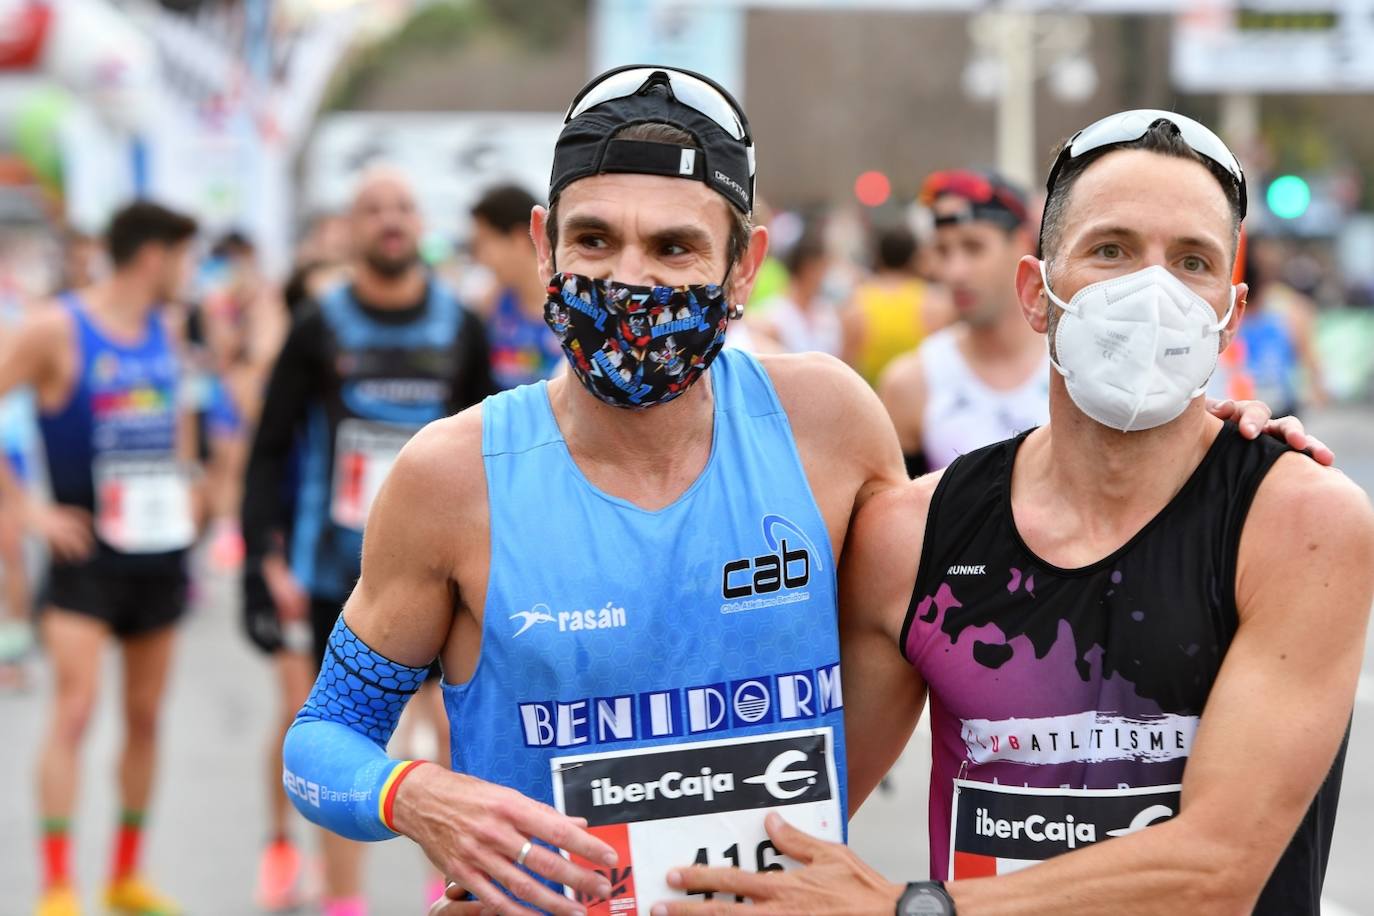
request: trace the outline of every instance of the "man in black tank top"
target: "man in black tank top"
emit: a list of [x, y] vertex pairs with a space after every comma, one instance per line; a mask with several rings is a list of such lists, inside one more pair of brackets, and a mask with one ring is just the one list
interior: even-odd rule
[[[861, 803], [900, 754], [928, 697], [934, 743], [929, 822], [932, 881], [893, 886], [843, 849], [774, 823], [769, 831], [778, 849], [812, 866], [783, 876], [685, 870], [674, 886], [742, 894], [776, 912], [871, 913], [1318, 913], [1374, 579], [1374, 510], [1350, 480], [1267, 438], [1253, 443], [1205, 411], [1202, 388], [1243, 315], [1246, 287], [1230, 285], [1245, 198], [1244, 174], [1225, 146], [1204, 126], [1175, 114], [1149, 111], [1116, 114], [1074, 135], [1051, 170], [1039, 258], [1022, 259], [1015, 283], [1029, 325], [1052, 338], [1051, 423], [1024, 436], [968, 454], [944, 471], [874, 497], [858, 511], [850, 532], [841, 596], [851, 809]], [[654, 913], [727, 912], [674, 904]]]

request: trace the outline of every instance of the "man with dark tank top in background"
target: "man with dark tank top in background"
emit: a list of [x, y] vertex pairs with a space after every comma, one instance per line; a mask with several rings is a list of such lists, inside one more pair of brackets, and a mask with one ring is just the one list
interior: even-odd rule
[[[863, 678], [844, 678], [853, 811], [901, 752], [928, 696], [934, 741], [929, 823], [933, 881], [892, 885], [842, 847], [815, 840], [771, 817], [767, 830], [779, 850], [810, 867], [776, 875], [691, 867], [668, 874], [670, 887], [752, 898], [750, 913], [996, 914], [1011, 913], [1318, 913], [1374, 579], [1374, 515], [1366, 495], [1345, 478], [1266, 437], [1253, 443], [1205, 410], [1201, 391], [1244, 314], [1247, 287], [1230, 283], [1246, 192], [1241, 166], [1210, 129], [1174, 113], [1132, 110], [1094, 123], [1066, 143], [1050, 173], [1039, 257], [1022, 258], [1015, 282], [1030, 326], [1052, 338], [1051, 423], [1028, 434], [961, 456], [946, 469], [872, 498], [856, 513], [842, 577], [842, 664], [864, 658]], [[718, 895], [714, 901], [654, 906], [654, 916], [734, 912]]]

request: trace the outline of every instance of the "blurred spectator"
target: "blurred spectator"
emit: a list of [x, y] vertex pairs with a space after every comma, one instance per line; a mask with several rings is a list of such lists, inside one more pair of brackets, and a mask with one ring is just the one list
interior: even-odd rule
[[820, 234], [805, 234], [791, 248], [784, 260], [789, 278], [784, 291], [759, 304], [762, 315], [749, 321], [756, 338], [772, 340], [782, 352], [799, 352], [816, 351], [839, 357], [845, 350], [843, 336], [844, 330], [836, 305], [825, 296], [824, 289], [832, 261]]
[[104, 246], [98, 237], [68, 229], [62, 236], [62, 275], [59, 286], [63, 289], [81, 289], [91, 285], [109, 273], [109, 263]]
[[1269, 404], [1278, 416], [1297, 413], [1303, 401], [1299, 375], [1305, 376], [1306, 403], [1318, 407], [1325, 405], [1328, 399], [1315, 339], [1316, 306], [1314, 302], [1287, 282], [1284, 273], [1288, 256], [1288, 249], [1280, 239], [1252, 237], [1248, 240], [1245, 277], [1249, 286], [1248, 305], [1238, 336], [1244, 348], [1246, 370], [1253, 380], [1255, 396]]
[[538, 203], [532, 195], [514, 184], [490, 188], [472, 208], [473, 227], [471, 241], [472, 257], [491, 273], [496, 282], [490, 296], [476, 305], [486, 321], [492, 376], [498, 388], [508, 389], [550, 378], [564, 362], [560, 344], [544, 322], [547, 278], [541, 278], [529, 227], [530, 210]]
[[873, 277], [857, 287], [851, 304], [844, 312], [846, 351], [844, 357], [871, 385], [876, 385], [885, 367], [898, 355], [913, 349], [929, 334], [949, 323], [954, 318], [947, 298], [916, 275], [915, 268], [917, 245], [914, 234], [906, 227], [887, 227], [874, 234]]

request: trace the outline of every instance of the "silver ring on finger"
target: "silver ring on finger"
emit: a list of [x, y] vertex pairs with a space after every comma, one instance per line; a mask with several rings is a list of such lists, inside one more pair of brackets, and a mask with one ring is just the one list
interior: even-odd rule
[[533, 846], [532, 841], [526, 840], [515, 860], [516, 865], [523, 867], [528, 856], [532, 850]]

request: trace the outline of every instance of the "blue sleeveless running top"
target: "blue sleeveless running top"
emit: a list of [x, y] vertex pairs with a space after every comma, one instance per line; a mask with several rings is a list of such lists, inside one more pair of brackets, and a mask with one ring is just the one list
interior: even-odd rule
[[1239, 333], [1245, 348], [1246, 365], [1254, 381], [1257, 397], [1272, 405], [1280, 414], [1292, 411], [1288, 408], [1296, 405], [1297, 395], [1295, 376], [1298, 365], [1298, 354], [1286, 316], [1273, 306], [1248, 312], [1241, 324]]
[[[76, 333], [79, 372], [67, 405], [53, 413], [40, 410], [38, 420], [45, 450], [53, 498], [57, 503], [95, 510], [94, 467], [103, 456], [123, 456], [176, 461], [177, 393], [181, 366], [158, 314], [148, 315], [141, 340], [135, 344], [122, 343], [107, 336], [98, 328], [75, 292], [59, 295], [59, 302], [70, 314]], [[142, 566], [179, 563], [183, 551], [134, 555], [122, 554], [100, 541], [97, 560]]]
[[149, 314], [141, 342], [130, 345], [108, 338], [94, 323], [76, 294], [68, 291], [58, 299], [72, 317], [77, 338], [79, 373], [68, 403], [56, 413], [40, 411], [39, 424], [45, 447], [53, 495], [56, 502], [94, 510], [93, 464], [100, 454], [138, 452], [158, 456], [176, 456], [176, 394], [180, 367], [158, 314]]
[[[759, 788], [775, 775], [773, 799], [832, 789], [822, 773], [788, 773], [767, 740], [755, 744], [752, 758], [729, 745], [692, 759], [662, 762], [628, 753], [642, 748], [832, 729], [825, 741], [833, 753], [840, 832], [847, 812], [834, 553], [794, 442], [789, 421], [761, 364], [745, 351], [724, 350], [713, 363], [714, 429], [711, 455], [699, 478], [673, 504], [652, 513], [593, 487], [574, 463], [557, 425], [544, 382], [491, 396], [483, 403], [483, 450], [490, 505], [491, 559], [480, 659], [467, 684], [442, 686], [451, 728], [453, 769], [518, 790], [534, 800], [555, 804], [551, 760], [576, 755], [625, 755], [609, 767], [566, 770], [582, 777], [580, 804], [592, 826], [623, 819], [714, 813], [711, 803], [760, 808], [778, 804]], [[716, 777], [692, 782], [708, 766]], [[804, 751], [783, 751], [799, 762]]]
[[315, 598], [343, 601], [359, 575], [363, 516], [347, 521], [335, 503], [351, 485], [343, 478], [362, 467], [371, 456], [391, 457], [421, 426], [448, 415], [459, 353], [455, 345], [464, 313], [460, 304], [441, 282], [429, 282], [425, 302], [417, 315], [390, 316], [367, 309], [353, 296], [351, 285], [339, 285], [321, 299], [320, 308], [330, 339], [334, 373], [323, 396], [307, 413], [301, 455], [301, 488], [297, 500], [291, 549], [292, 573]]
[[564, 359], [559, 342], [542, 319], [531, 319], [521, 309], [514, 290], [508, 289], [502, 292], [493, 314], [488, 321], [487, 332], [493, 380], [500, 389], [512, 388], [550, 378]]

